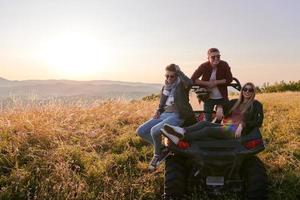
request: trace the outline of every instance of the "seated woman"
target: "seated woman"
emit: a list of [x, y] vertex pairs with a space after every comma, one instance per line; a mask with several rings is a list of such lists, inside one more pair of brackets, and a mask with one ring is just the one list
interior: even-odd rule
[[140, 126], [136, 131], [139, 136], [146, 141], [154, 146], [154, 155], [148, 167], [150, 171], [154, 171], [164, 160], [170, 153], [168, 149], [161, 144], [161, 129], [164, 125], [166, 123], [174, 125], [180, 125], [188, 123], [192, 124], [196, 122], [195, 116], [193, 114], [191, 105], [189, 103], [189, 91], [192, 81], [180, 70], [179, 66], [174, 64], [169, 64], [165, 69], [166, 75], [165, 73], [166, 80], [161, 92], [160, 99], [159, 107], [154, 116], [149, 120]]
[[196, 140], [200, 140], [204, 138], [229, 139], [238, 138], [242, 135], [248, 134], [253, 128], [257, 127], [261, 127], [263, 120], [263, 109], [262, 105], [259, 101], [255, 100], [255, 87], [253, 83], [248, 82], [243, 86], [240, 94], [239, 99], [235, 99], [231, 100], [223, 106], [219, 105], [217, 109], [224, 109], [225, 116], [222, 124], [213, 123], [205, 121], [199, 122], [191, 126], [183, 128], [176, 126], [165, 124], [163, 129], [161, 129], [163, 135], [167, 137], [171, 142], [177, 145], [179, 141], [183, 138], [189, 142]]

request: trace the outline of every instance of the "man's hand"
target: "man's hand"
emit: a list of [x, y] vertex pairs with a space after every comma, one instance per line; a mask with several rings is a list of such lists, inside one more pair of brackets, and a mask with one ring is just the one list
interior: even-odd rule
[[216, 113], [216, 117], [218, 121], [221, 121], [222, 120], [224, 116], [223, 107], [219, 105], [217, 107]]
[[235, 134], [235, 138], [240, 138], [241, 136], [242, 131], [243, 127], [242, 124], [239, 124], [238, 128], [236, 130]]
[[217, 80], [210, 80], [212, 81], [208, 81], [207, 86], [208, 88], [212, 88], [216, 86], [217, 86]]
[[158, 111], [154, 114], [153, 119], [158, 119], [160, 116], [160, 112]]

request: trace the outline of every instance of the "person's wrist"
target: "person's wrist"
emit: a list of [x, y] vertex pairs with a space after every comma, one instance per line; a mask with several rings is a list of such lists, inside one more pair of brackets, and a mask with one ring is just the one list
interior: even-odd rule
[[217, 105], [217, 110], [222, 111], [223, 111], [223, 106], [219, 105]]

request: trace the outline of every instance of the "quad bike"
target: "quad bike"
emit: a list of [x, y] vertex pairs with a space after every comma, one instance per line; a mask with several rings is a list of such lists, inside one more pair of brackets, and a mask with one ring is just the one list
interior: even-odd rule
[[[238, 139], [230, 139], [222, 140], [210, 139], [192, 142], [187, 148], [183, 149], [171, 144], [168, 148], [175, 154], [166, 158], [165, 169], [164, 194], [164, 199], [168, 200], [183, 199], [243, 199], [256, 200], [267, 199], [267, 175], [263, 162], [255, 155], [264, 150], [264, 143], [259, 129], [256, 128], [248, 134]], [[234, 78], [234, 83], [229, 85], [240, 91], [241, 86], [238, 80]], [[205, 111], [195, 111], [196, 118], [201, 121]], [[193, 87], [196, 91], [198, 86]]]

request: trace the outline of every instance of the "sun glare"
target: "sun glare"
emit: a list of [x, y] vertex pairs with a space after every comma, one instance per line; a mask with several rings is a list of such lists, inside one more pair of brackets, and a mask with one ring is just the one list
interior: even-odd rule
[[57, 75], [61, 77], [70, 78], [86, 78], [102, 71], [107, 67], [111, 58], [108, 50], [98, 42], [98, 40], [87, 35], [79, 34], [73, 34], [67, 34], [63, 36], [47, 40], [46, 44], [44, 46], [44, 51], [41, 52], [42, 59], [46, 62], [50, 69], [49, 70]]

